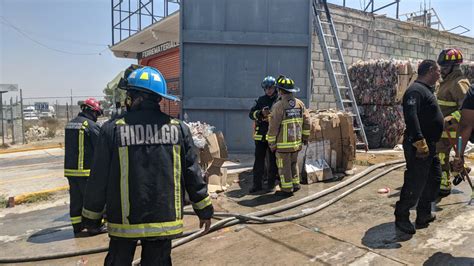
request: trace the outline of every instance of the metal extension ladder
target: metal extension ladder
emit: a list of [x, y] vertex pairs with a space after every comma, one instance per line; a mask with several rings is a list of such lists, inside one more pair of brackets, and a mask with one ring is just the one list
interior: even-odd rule
[[313, 0], [312, 5], [314, 20], [313, 19], [314, 29], [317, 33], [322, 50], [326, 67], [327, 68], [331, 84], [336, 100], [337, 108], [342, 111], [350, 112], [354, 120], [354, 128], [356, 135], [357, 146], [362, 146], [368, 151], [368, 144], [363, 125], [350, 81], [339, 42], [329, 9], [328, 8], [326, 0]]

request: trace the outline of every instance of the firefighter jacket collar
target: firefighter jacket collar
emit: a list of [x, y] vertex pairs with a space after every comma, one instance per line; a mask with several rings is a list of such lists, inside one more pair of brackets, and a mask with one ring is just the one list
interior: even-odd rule
[[464, 77], [464, 75], [461, 69], [455, 69], [445, 77], [441, 82], [441, 83], [448, 82], [448, 81], [458, 79], [460, 77]]
[[90, 114], [86, 112], [83, 111], [81, 112], [77, 115], [85, 118], [86, 118], [95, 122], [97, 121], [97, 118], [94, 117]]

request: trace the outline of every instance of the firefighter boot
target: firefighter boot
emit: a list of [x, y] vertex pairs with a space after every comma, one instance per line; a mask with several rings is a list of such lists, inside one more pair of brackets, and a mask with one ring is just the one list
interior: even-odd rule
[[431, 214], [424, 216], [426, 215], [417, 215], [416, 222], [415, 220], [416, 228], [419, 229], [420, 229], [428, 227], [429, 223], [433, 222], [436, 218], [436, 215], [429, 213]]
[[263, 190], [262, 186], [260, 185], [261, 186], [255, 185], [253, 185], [251, 189], [250, 188], [249, 193], [256, 193]]
[[416, 233], [416, 229], [415, 228], [408, 218], [404, 219], [402, 219], [396, 218], [395, 223], [396, 228], [402, 232], [408, 234], [414, 234]]

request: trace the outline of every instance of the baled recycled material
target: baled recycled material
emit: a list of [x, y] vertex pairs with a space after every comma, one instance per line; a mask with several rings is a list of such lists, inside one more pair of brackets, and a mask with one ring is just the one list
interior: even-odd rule
[[301, 150], [302, 142], [308, 139], [310, 132], [309, 114], [303, 102], [295, 97], [291, 94], [283, 94], [275, 104], [274, 104], [269, 117], [269, 129], [266, 138], [271, 149], [275, 147], [277, 152], [295, 152]]
[[465, 63], [461, 64], [461, 68], [466, 78], [469, 80], [470, 84], [474, 84], [474, 62], [468, 62], [470, 63]]
[[416, 77], [414, 72], [415, 66], [414, 62], [406, 60], [395, 60], [377, 59], [379, 60], [359, 61], [351, 65], [348, 70], [349, 77], [353, 88], [355, 98], [358, 105], [393, 105], [400, 104], [403, 94], [408, 86], [413, 82]]
[[201, 219], [210, 219], [214, 213], [210, 198], [207, 192], [207, 185], [203, 180], [192, 138], [189, 128], [181, 121], [174, 119], [158, 110], [145, 110], [131, 111], [116, 119], [106, 122], [101, 129], [90, 177], [87, 186], [83, 212], [83, 221], [93, 225], [106, 207], [109, 235], [113, 237], [131, 239], [155, 238], [172, 239], [183, 233], [183, 214], [184, 194], [186, 190], [196, 213]]
[[65, 151], [64, 176], [69, 177], [80, 177], [85, 178], [89, 177], [94, 151], [95, 144], [97, 141], [99, 135], [100, 127], [85, 113], [81, 112], [75, 118], [68, 122], [65, 128]]
[[382, 136], [380, 142], [378, 146], [384, 148], [392, 148], [397, 145], [402, 137], [405, 128], [405, 124], [403, 120], [403, 111], [401, 105], [391, 106], [369, 105], [359, 106], [361, 116], [364, 126], [377, 125], [379, 130], [382, 131]]

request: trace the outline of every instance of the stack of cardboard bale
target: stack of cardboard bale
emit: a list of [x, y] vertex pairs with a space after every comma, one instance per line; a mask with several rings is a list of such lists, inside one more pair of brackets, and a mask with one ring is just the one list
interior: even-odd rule
[[352, 169], [355, 156], [356, 141], [352, 122], [352, 118], [349, 113], [332, 110], [316, 111], [310, 110], [310, 114], [311, 132], [308, 145], [301, 150], [300, 154], [300, 158], [304, 158], [304, 163], [301, 159], [301, 166], [308, 183], [311, 183], [331, 179], [334, 173], [342, 173], [348, 170]]
[[369, 148], [393, 148], [400, 140], [403, 134], [404, 128], [402, 109], [400, 105], [403, 95], [407, 88], [416, 78], [414, 62], [407, 60], [393, 60], [378, 59], [380, 60], [360, 61], [353, 64], [348, 70], [354, 93], [361, 115], [362, 121], [364, 125], [369, 144]]
[[208, 183], [210, 192], [217, 192], [227, 190], [227, 185], [226, 181], [227, 177], [227, 168], [222, 167], [228, 156], [227, 147], [222, 132], [216, 132], [214, 127], [199, 121], [197, 122], [193, 122], [187, 123], [191, 131], [194, 143], [198, 151], [200, 165], [207, 183]]

